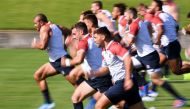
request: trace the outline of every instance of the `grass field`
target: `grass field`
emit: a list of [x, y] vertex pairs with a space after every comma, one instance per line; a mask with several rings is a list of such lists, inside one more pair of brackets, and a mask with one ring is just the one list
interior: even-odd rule
[[[43, 101], [41, 94], [33, 78], [33, 73], [39, 66], [48, 61], [47, 56], [45, 53], [39, 50], [25, 49], [4, 49], [0, 48], [0, 109], [36, 109]], [[33, 24], [32, 20], [36, 13], [42, 12], [46, 14], [50, 18], [48, 19], [55, 23], [69, 27], [77, 21], [81, 11], [86, 10], [90, 8], [91, 0], [1, 0], [0, 7], [0, 29], [33, 29]], [[56, 103], [56, 109], [72, 109], [70, 97], [73, 91], [72, 86], [60, 75], [54, 77], [48, 78], [49, 87], [52, 95]], [[158, 90], [160, 94], [155, 102], [144, 103], [148, 107], [154, 106], [158, 109], [172, 109], [171, 105], [174, 99], [167, 93], [161, 89]], [[190, 81], [181, 81], [183, 78], [183, 76], [176, 76], [172, 75], [171, 77], [172, 83], [179, 91], [181, 93], [190, 101], [190, 96], [189, 91]], [[130, 6], [135, 6], [141, 2], [149, 4], [151, 0], [103, 0], [104, 8], [111, 11], [112, 5], [117, 2], [123, 2]], [[178, 4], [180, 8], [180, 15], [181, 19], [180, 24], [182, 26], [186, 25], [188, 22], [186, 18], [186, 14], [190, 11], [189, 6], [189, 0], [175, 0]], [[179, 109], [190, 109], [190, 105], [189, 103], [184, 107]], [[173, 81], [178, 80], [180, 81]]]
[[[0, 7], [1, 7], [0, 12], [0, 29], [33, 29], [33, 24], [32, 20], [35, 15], [40, 12], [42, 12], [46, 14], [49, 18], [49, 19], [55, 23], [69, 27], [75, 23], [78, 19], [80, 12], [84, 10], [90, 9], [90, 5], [92, 1], [93, 0], [1, 0]], [[137, 6], [137, 4], [142, 3], [149, 4], [151, 0], [103, 0], [104, 6], [104, 8], [110, 10], [111, 12], [113, 4], [117, 2], [123, 2], [127, 4], [129, 6]], [[188, 22], [186, 18], [186, 14], [190, 11], [189, 6], [189, 0], [175, 0], [178, 4], [180, 8], [180, 18], [181, 16], [180, 25], [182, 26], [186, 25]]]
[[[0, 109], [34, 109], [36, 108], [43, 102], [41, 94], [34, 80], [33, 79], [33, 74], [34, 72], [39, 66], [48, 61], [46, 53], [39, 50], [25, 49], [0, 49], [0, 59], [1, 63], [0, 68]], [[73, 89], [71, 85], [60, 75], [54, 77], [48, 78], [48, 81], [51, 93], [56, 103], [56, 108], [54, 109], [72, 109], [72, 105], [71, 102], [70, 97], [73, 91]], [[159, 89], [159, 95], [157, 98], [156, 102], [153, 102], [145, 103], [147, 107], [155, 106], [156, 108], [157, 109], [173, 109], [171, 106], [173, 99], [170, 95], [161, 89]], [[172, 85], [178, 89], [180, 93], [182, 93], [188, 100], [189, 102], [190, 96], [189, 91], [190, 81], [173, 81], [176, 80], [182, 80], [184, 76], [175, 76], [171, 75]], [[188, 103], [185, 107], [179, 109], [190, 109], [190, 104]]]

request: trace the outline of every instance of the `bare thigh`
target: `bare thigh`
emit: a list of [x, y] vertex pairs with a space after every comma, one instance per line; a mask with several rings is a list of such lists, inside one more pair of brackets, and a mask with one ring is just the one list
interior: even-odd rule
[[95, 109], [105, 109], [110, 106], [111, 106], [112, 103], [111, 102], [103, 93], [102, 96], [100, 98], [97, 102], [95, 106]]
[[96, 92], [96, 90], [91, 87], [86, 81], [83, 81], [75, 90], [72, 96], [72, 99], [73, 103], [77, 103], [83, 101], [83, 100]]
[[78, 66], [77, 66], [70, 72], [69, 76], [71, 80], [71, 82], [75, 83], [80, 77], [84, 75], [84, 73], [80, 65]]
[[42, 65], [35, 73], [34, 75], [35, 79], [40, 80], [42, 80], [50, 76], [52, 76], [58, 74], [54, 67], [49, 63], [45, 63], [47, 64]]

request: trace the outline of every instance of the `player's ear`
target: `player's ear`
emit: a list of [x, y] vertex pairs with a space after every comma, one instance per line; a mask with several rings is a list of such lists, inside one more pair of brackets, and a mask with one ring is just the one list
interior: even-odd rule
[[106, 39], [105, 35], [103, 35], [101, 36], [102, 40], [105, 40]]

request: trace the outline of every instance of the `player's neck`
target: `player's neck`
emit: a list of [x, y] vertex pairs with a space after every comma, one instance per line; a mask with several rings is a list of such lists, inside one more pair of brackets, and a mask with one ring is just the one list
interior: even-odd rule
[[110, 39], [108, 39], [104, 41], [104, 48], [107, 48], [110, 44], [112, 40]]

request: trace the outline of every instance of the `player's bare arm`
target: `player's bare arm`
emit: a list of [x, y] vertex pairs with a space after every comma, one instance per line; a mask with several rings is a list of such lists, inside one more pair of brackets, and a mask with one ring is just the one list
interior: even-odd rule
[[96, 71], [91, 71], [89, 75], [87, 76], [92, 77], [98, 77], [106, 75], [106, 74], [110, 72], [109, 71], [108, 67], [102, 67], [100, 68]]
[[133, 84], [131, 77], [132, 71], [132, 60], [130, 55], [128, 54], [129, 55], [125, 56], [123, 61], [124, 61], [126, 73], [125, 76], [125, 81], [124, 86], [125, 90], [128, 90], [132, 88]]
[[157, 32], [157, 37], [155, 38], [157, 38], [155, 43], [156, 45], [160, 45], [161, 41], [161, 37], [162, 37], [164, 31], [163, 26], [164, 25], [158, 25], [157, 28], [158, 34]]
[[69, 58], [62, 60], [62, 63], [61, 61], [62, 65], [63, 66], [73, 66], [79, 64], [81, 64], [83, 61], [85, 57], [85, 51], [81, 49], [82, 50], [77, 51], [77, 55], [72, 59], [67, 59]]
[[47, 48], [48, 40], [50, 36], [50, 32], [51, 30], [49, 26], [43, 26], [40, 31], [40, 40], [38, 40], [38, 41], [34, 39], [32, 42], [32, 48], [34, 48], [38, 49], [43, 50]]

